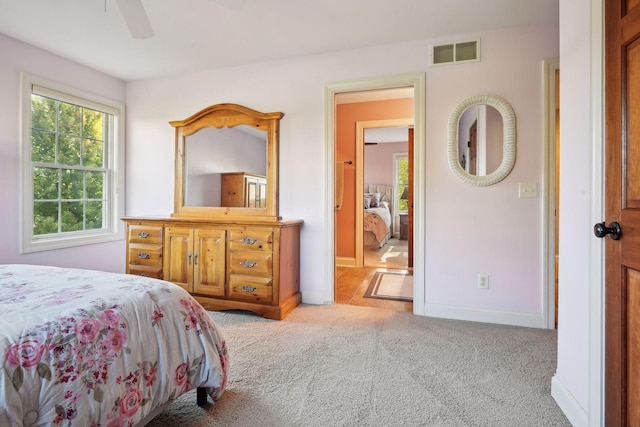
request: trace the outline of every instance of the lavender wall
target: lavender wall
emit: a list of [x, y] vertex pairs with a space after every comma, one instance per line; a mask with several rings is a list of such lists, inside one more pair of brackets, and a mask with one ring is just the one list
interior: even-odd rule
[[[121, 101], [127, 100], [127, 215], [166, 214], [172, 212], [174, 135], [168, 121], [184, 118], [206, 106], [221, 102], [234, 102], [264, 111], [285, 111], [281, 129], [280, 206], [284, 216], [305, 219], [302, 235], [301, 283], [304, 302], [321, 303], [327, 281], [323, 251], [317, 249], [325, 234], [323, 158], [324, 153], [323, 88], [326, 83], [419, 71], [427, 73], [426, 192], [426, 259], [420, 261], [426, 267], [426, 293], [431, 314], [446, 313], [446, 308], [529, 314], [537, 318], [541, 311], [542, 187], [537, 199], [517, 199], [517, 182], [541, 182], [543, 172], [541, 60], [559, 56], [558, 28], [523, 28], [412, 42], [160, 79], [125, 83], [0, 34], [0, 127], [0, 197], [0, 261], [74, 266], [113, 271], [124, 271], [124, 241], [25, 255], [18, 254], [19, 192], [19, 72], [25, 71]], [[590, 75], [592, 31], [590, 10], [593, 2], [596, 17], [603, 2], [595, 0], [569, 0], [561, 3], [562, 101], [562, 148], [572, 156], [561, 155], [562, 182], [560, 298], [572, 304], [561, 304], [558, 338], [558, 369], [554, 379], [559, 394], [565, 395], [563, 410], [577, 414], [571, 418], [575, 425], [587, 425], [590, 389], [599, 388], [599, 378], [589, 377], [589, 295], [587, 291], [590, 237], [583, 231], [590, 228], [590, 145], [594, 130], [585, 125], [593, 95]], [[512, 174], [502, 183], [488, 188], [472, 188], [456, 180], [448, 170], [446, 160], [446, 124], [451, 109], [466, 96], [493, 92], [510, 101], [516, 114], [518, 127], [518, 158]], [[428, 55], [430, 44], [470, 37], [482, 37], [482, 62], [429, 68]], [[491, 274], [490, 292], [476, 290], [475, 275], [480, 271]], [[453, 235], [442, 230], [441, 223], [461, 224]], [[493, 225], [501, 223], [501, 234], [492, 232]]]
[[[315, 248], [325, 238], [325, 210], [322, 205], [324, 182], [324, 109], [323, 88], [327, 83], [425, 70], [427, 74], [426, 143], [426, 259], [422, 261], [426, 274], [427, 314], [453, 318], [465, 312], [473, 317], [484, 311], [524, 317], [536, 325], [542, 314], [541, 231], [542, 209], [541, 198], [517, 199], [518, 182], [542, 182], [542, 113], [541, 60], [558, 55], [558, 29], [531, 27], [455, 36], [454, 38], [482, 37], [482, 62], [429, 68], [427, 53], [430, 45], [443, 40], [425, 40], [205, 72], [182, 76], [127, 83], [127, 215], [154, 215], [171, 214], [173, 207], [174, 132], [168, 121], [181, 119], [211, 104], [230, 101], [264, 111], [282, 111], [286, 114], [281, 123], [280, 206], [283, 217], [304, 219], [301, 247], [301, 286], [304, 302], [323, 303], [324, 288], [331, 285], [325, 276], [325, 261]], [[71, 263], [108, 270], [124, 270], [124, 242], [24, 256], [17, 255], [18, 189], [18, 76], [21, 69], [123, 101], [125, 83], [3, 36], [3, 86], [6, 95], [0, 104], [6, 132], [2, 135], [4, 199], [13, 202], [2, 206], [6, 243], [2, 247], [3, 260], [15, 262]], [[508, 100], [516, 113], [518, 128], [518, 160], [510, 176], [492, 187], [472, 188], [457, 180], [448, 169], [446, 158], [446, 130], [449, 113], [461, 99], [480, 93], [494, 93]], [[479, 290], [476, 285], [477, 273], [490, 274], [490, 291]], [[452, 221], [459, 225], [453, 235], [438, 225]], [[495, 223], [501, 224], [501, 234], [492, 232]]]
[[125, 82], [96, 71], [16, 40], [0, 34], [0, 51], [2, 58], [0, 65], [0, 151], [0, 201], [0, 230], [0, 263], [44, 264], [85, 268], [117, 272], [125, 272], [125, 253], [124, 232], [122, 241], [20, 255], [19, 250], [19, 207], [21, 202], [19, 190], [20, 184], [20, 73], [25, 72], [121, 102], [125, 102]]
[[393, 154], [398, 153], [407, 153], [407, 142], [399, 143], [384, 143], [376, 145], [365, 146], [364, 155], [365, 159], [364, 170], [364, 184], [380, 184], [393, 186], [394, 182], [394, 163]]
[[[328, 83], [421, 71], [427, 74], [426, 100], [426, 260], [415, 260], [426, 268], [426, 290], [428, 314], [446, 317], [460, 317], [460, 313], [479, 318], [486, 312], [531, 324], [542, 324], [542, 270], [541, 249], [542, 194], [532, 199], [518, 199], [518, 182], [541, 182], [543, 173], [542, 146], [542, 60], [558, 56], [558, 28], [528, 27], [475, 34], [457, 35], [445, 40], [482, 37], [482, 62], [429, 68], [429, 46], [441, 40], [425, 40], [197, 73], [186, 76], [131, 82], [127, 87], [129, 121], [127, 171], [127, 215], [167, 214], [172, 211], [174, 134], [167, 121], [184, 118], [209, 105], [222, 102], [234, 102], [262, 111], [281, 111], [285, 113], [280, 130], [280, 211], [283, 217], [304, 219], [301, 240], [301, 287], [304, 303], [324, 303], [325, 287], [334, 285], [326, 275], [324, 252], [317, 250], [327, 232], [326, 208], [323, 204], [325, 183], [324, 88]], [[464, 97], [492, 92], [510, 101], [516, 115], [518, 126], [518, 160], [510, 176], [495, 186], [478, 188], [463, 184], [448, 169], [446, 150], [447, 123], [450, 112]], [[478, 290], [477, 273], [490, 274], [490, 291]], [[457, 224], [455, 234], [440, 225], [449, 223]], [[494, 224], [500, 224], [501, 233], [494, 233]], [[140, 168], [142, 161], [151, 166]]]

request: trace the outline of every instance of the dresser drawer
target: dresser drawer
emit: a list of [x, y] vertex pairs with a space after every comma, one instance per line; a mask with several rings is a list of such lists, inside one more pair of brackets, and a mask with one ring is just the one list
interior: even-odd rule
[[162, 279], [162, 267], [158, 267], [141, 265], [129, 265], [128, 273], [133, 275], [137, 275], [151, 278]]
[[157, 244], [162, 244], [163, 232], [163, 226], [139, 225], [130, 225], [128, 229], [128, 238], [130, 243]]
[[149, 266], [162, 267], [162, 246], [156, 245], [136, 244], [129, 244], [128, 263], [130, 265], [144, 265]]
[[231, 230], [229, 237], [229, 249], [232, 251], [259, 251], [272, 252], [273, 248], [273, 230], [254, 230], [246, 229], [244, 230]]
[[241, 274], [263, 276], [272, 276], [273, 267], [272, 258], [272, 253], [258, 252], [248, 252], [229, 252], [229, 258], [228, 269], [230, 274]]
[[229, 298], [235, 300], [244, 300], [258, 303], [271, 304], [273, 297], [273, 286], [272, 279], [268, 277], [258, 277], [238, 274], [230, 275], [229, 284]]

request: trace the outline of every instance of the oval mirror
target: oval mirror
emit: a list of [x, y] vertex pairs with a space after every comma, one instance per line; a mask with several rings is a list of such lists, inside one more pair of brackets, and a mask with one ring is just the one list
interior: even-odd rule
[[450, 115], [448, 126], [448, 161], [451, 171], [465, 183], [475, 186], [486, 186], [496, 184], [505, 178], [511, 171], [515, 162], [516, 142], [515, 115], [510, 105], [503, 99], [494, 95], [478, 95], [466, 99], [457, 105]]

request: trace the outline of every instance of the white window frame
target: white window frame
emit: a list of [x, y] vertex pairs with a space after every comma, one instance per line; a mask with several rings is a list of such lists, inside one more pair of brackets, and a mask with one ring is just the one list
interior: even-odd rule
[[[21, 134], [20, 138], [21, 148], [21, 203], [20, 222], [21, 238], [20, 253], [28, 253], [87, 245], [124, 239], [123, 226], [120, 220], [124, 215], [124, 165], [125, 104], [119, 102], [26, 73], [21, 73]], [[31, 114], [32, 104], [31, 97], [35, 90], [40, 95], [104, 112], [113, 115], [113, 129], [106, 144], [105, 157], [107, 172], [105, 187], [106, 205], [104, 211], [104, 221], [105, 227], [101, 229], [67, 232], [51, 235], [36, 236], [33, 232], [33, 175], [31, 135], [32, 119]]]
[[401, 195], [399, 189], [399, 160], [408, 160], [408, 153], [393, 153], [393, 169], [394, 173], [393, 180], [395, 198], [394, 202], [397, 209], [395, 209], [396, 214], [408, 212], [408, 210], [402, 211], [400, 209], [400, 197]]

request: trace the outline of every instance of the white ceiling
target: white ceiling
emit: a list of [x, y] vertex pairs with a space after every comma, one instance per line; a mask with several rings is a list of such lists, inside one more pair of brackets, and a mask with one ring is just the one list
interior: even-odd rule
[[122, 79], [132, 80], [187, 73], [201, 70], [281, 59], [374, 45], [440, 37], [516, 26], [544, 24], [558, 25], [558, 0], [142, 0], [156, 36], [148, 39], [133, 39], [114, 0], [0, 0], [0, 32]]

